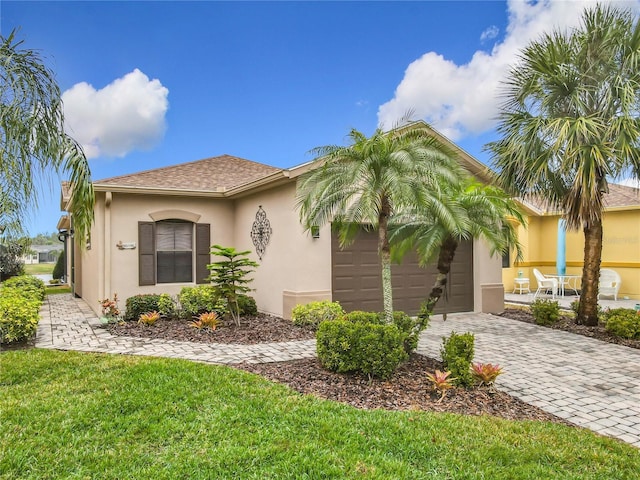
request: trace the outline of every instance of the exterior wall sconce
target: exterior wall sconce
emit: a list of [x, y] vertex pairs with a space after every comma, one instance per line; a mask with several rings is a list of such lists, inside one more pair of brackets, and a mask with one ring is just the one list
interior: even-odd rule
[[316, 225], [312, 226], [311, 227], [311, 235], [313, 239], [317, 239], [320, 238], [320, 227]]

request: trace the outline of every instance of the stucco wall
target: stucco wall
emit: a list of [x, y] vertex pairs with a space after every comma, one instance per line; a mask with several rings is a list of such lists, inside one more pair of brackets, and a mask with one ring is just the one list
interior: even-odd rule
[[[233, 203], [225, 199], [196, 198], [150, 195], [112, 194], [110, 205], [106, 205], [104, 192], [99, 192], [96, 207], [96, 221], [92, 231], [91, 242], [92, 248], [83, 255], [83, 297], [97, 313], [99, 309], [97, 301], [117, 293], [120, 300], [120, 308], [124, 307], [126, 298], [136, 294], [153, 293], [166, 293], [177, 295], [183, 286], [194, 285], [190, 283], [165, 283], [148, 286], [138, 286], [138, 221], [153, 221], [152, 214], [168, 210], [188, 212], [189, 216], [196, 215], [198, 223], [210, 223], [211, 244], [233, 245]], [[137, 248], [120, 250], [117, 246], [118, 242], [126, 243], [135, 242]], [[175, 218], [181, 218], [179, 212]]]
[[[622, 285], [619, 296], [640, 299], [640, 210], [624, 210], [604, 212], [603, 221], [603, 237], [602, 268], [614, 269], [621, 275]], [[535, 290], [536, 284], [532, 270], [537, 267], [543, 274], [556, 274], [557, 232], [558, 216], [546, 216], [544, 217], [530, 217], [527, 229], [520, 227], [518, 232], [520, 240], [524, 248], [524, 257], [522, 262], [514, 266], [512, 257], [512, 267], [502, 269], [502, 278], [508, 292], [513, 288], [513, 280], [521, 270], [523, 276], [531, 279], [531, 288]], [[567, 274], [582, 275], [584, 251], [584, 237], [582, 231], [566, 231], [566, 256]]]
[[[331, 294], [331, 240], [329, 227], [322, 228], [319, 239], [313, 239], [310, 234], [303, 231], [295, 206], [295, 183], [292, 181], [285, 185], [236, 200], [235, 247], [242, 250], [252, 250], [251, 258], [260, 264], [253, 275], [254, 280], [251, 285], [255, 290], [253, 294], [260, 310], [275, 315], [289, 317], [290, 302], [296, 303], [296, 297], [305, 302], [311, 299], [329, 299]], [[257, 257], [250, 233], [260, 205], [264, 209], [272, 231], [266, 250], [261, 260]]]

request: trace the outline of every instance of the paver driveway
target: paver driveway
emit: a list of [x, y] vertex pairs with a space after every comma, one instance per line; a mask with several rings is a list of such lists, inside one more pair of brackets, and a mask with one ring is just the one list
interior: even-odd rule
[[[593, 339], [486, 314], [467, 313], [450, 315], [446, 322], [437, 315], [420, 339], [418, 352], [438, 359], [442, 338], [453, 330], [459, 333], [470, 331], [475, 334], [475, 361], [498, 363], [505, 369], [497, 382], [498, 388], [573, 423], [622, 440], [640, 448], [640, 350], [609, 344]], [[242, 362], [275, 362], [316, 356], [314, 340], [254, 345], [200, 344], [113, 336], [100, 327], [99, 321], [84, 301], [67, 294], [49, 296], [42, 309], [42, 319], [38, 328], [36, 346], [41, 348], [169, 357], [219, 364]]]

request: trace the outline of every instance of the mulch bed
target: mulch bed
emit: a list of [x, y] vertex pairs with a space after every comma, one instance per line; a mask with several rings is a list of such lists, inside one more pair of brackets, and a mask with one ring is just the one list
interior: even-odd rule
[[[309, 359], [263, 364], [238, 364], [233, 367], [261, 375], [273, 381], [285, 384], [299, 392], [345, 403], [361, 409], [418, 410], [476, 415], [490, 415], [513, 420], [539, 420], [563, 423], [568, 423], [496, 389], [482, 388], [468, 390], [460, 388], [449, 390], [442, 401], [438, 403], [439, 395], [433, 393], [425, 373], [444, 368], [439, 361], [414, 353], [406, 363], [400, 366], [389, 380], [383, 381], [356, 374], [337, 374], [323, 369], [317, 359]], [[241, 327], [228, 323], [213, 331], [195, 329], [185, 320], [161, 320], [152, 326], [141, 325], [134, 321], [107, 325], [108, 330], [116, 335], [157, 338], [172, 340], [211, 343], [236, 343], [251, 344], [315, 338], [315, 334], [312, 330], [299, 327], [276, 317], [265, 315], [253, 317], [243, 317]]]
[[237, 326], [228, 319], [214, 330], [193, 328], [191, 321], [184, 320], [161, 319], [152, 326], [140, 324], [136, 321], [131, 321], [109, 324], [105, 327], [114, 335], [204, 343], [250, 344], [271, 343], [311, 339], [315, 338], [315, 332], [311, 329], [297, 326], [280, 318], [264, 314], [259, 314], [255, 316], [245, 316], [241, 318], [241, 325]]
[[[559, 321], [548, 327], [554, 329], [561, 330], [597, 339], [609, 343], [617, 344], [632, 348], [640, 349], [640, 340], [636, 339], [626, 339], [614, 336], [606, 331], [603, 325], [593, 327], [576, 324], [574, 318], [564, 315], [562, 315]], [[528, 323], [535, 324], [534, 318], [529, 309], [507, 308], [500, 316]]]

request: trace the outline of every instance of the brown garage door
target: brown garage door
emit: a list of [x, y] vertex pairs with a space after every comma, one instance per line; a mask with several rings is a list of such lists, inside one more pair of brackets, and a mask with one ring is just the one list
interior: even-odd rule
[[[381, 311], [383, 307], [381, 281], [381, 268], [377, 248], [377, 233], [362, 231], [354, 243], [341, 250], [335, 234], [332, 239], [332, 299], [341, 303], [345, 310]], [[435, 280], [436, 270], [435, 265], [424, 268], [419, 267], [416, 255], [408, 254], [401, 265], [392, 264], [392, 277], [394, 309], [415, 315], [430, 291]], [[436, 313], [469, 311], [473, 311], [473, 270], [472, 241], [467, 241], [460, 244], [456, 252], [448, 283], [447, 298], [441, 298], [436, 307]]]

